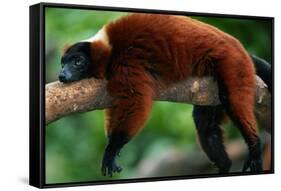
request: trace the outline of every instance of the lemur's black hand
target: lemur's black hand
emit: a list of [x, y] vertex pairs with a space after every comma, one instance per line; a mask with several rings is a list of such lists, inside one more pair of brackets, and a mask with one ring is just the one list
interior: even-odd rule
[[122, 171], [122, 167], [117, 164], [115, 160], [115, 159], [118, 154], [118, 152], [110, 150], [108, 147], [105, 151], [103, 158], [101, 171], [103, 176], [107, 176], [112, 177], [112, 174], [116, 172], [119, 173]]

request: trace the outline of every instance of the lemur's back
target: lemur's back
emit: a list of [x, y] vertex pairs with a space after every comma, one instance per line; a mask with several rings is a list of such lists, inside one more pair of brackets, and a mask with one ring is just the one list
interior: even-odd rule
[[190, 18], [182, 16], [151, 14], [131, 14], [107, 25], [107, 31], [111, 45], [112, 43], [112, 55], [117, 56], [124, 55], [138, 58], [144, 61], [145, 64], [153, 70], [159, 71], [157, 75], [165, 78], [165, 81], [176, 81], [184, 79], [191, 75], [205, 75], [213, 70], [211, 69], [213, 60], [222, 58], [227, 54], [226, 50], [232, 50], [231, 46], [237, 46], [238, 49], [243, 49], [239, 42], [229, 35], [212, 26]]

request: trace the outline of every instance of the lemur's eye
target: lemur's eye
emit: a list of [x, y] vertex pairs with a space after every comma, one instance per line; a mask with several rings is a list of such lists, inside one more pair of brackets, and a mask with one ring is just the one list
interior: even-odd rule
[[74, 65], [75, 64], [77, 66], [81, 66], [82, 62], [80, 58], [76, 58], [75, 61]]

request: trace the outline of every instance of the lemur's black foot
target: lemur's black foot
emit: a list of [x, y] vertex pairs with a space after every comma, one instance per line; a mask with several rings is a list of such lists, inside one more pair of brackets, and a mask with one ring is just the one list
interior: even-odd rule
[[260, 142], [258, 139], [258, 142], [255, 144], [249, 147], [249, 155], [247, 160], [244, 165], [243, 170], [243, 172], [247, 171], [249, 168], [251, 172], [252, 171], [261, 171], [263, 170], [262, 163], [262, 158]]
[[220, 174], [223, 174], [228, 173], [231, 167], [232, 163], [230, 160], [226, 160], [226, 161], [219, 165], [216, 165], [218, 168]]
[[246, 170], [250, 169], [250, 171], [261, 171], [263, 170], [262, 165], [262, 159], [260, 158], [255, 158], [250, 155], [245, 163], [243, 168], [243, 172], [248, 171]]
[[108, 151], [106, 148], [106, 151], [105, 151], [102, 163], [102, 169], [101, 167], [102, 174], [103, 176], [107, 176], [112, 177], [112, 174], [118, 172], [116, 173], [120, 173], [122, 171], [122, 167], [117, 164], [115, 160], [116, 154], [114, 152]]

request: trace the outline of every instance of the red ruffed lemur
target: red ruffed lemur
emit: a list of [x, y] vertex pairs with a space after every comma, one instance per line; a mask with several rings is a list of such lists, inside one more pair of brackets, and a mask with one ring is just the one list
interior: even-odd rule
[[111, 176], [115, 172], [119, 172], [123, 169], [117, 164], [115, 159], [123, 146], [140, 131], [148, 117], [158, 85], [163, 85], [167, 87], [193, 76], [212, 76], [218, 83], [221, 105], [215, 106], [204, 106], [194, 105], [193, 116], [202, 147], [211, 161], [218, 167], [220, 173], [227, 173], [231, 166], [231, 162], [225, 150], [220, 124], [225, 113], [229, 116], [241, 132], [248, 146], [249, 152], [248, 158], [244, 165], [243, 170], [262, 171], [261, 146], [254, 113], [255, 83], [256, 72], [267, 84], [271, 91], [271, 66], [263, 60], [257, 57], [249, 55], [238, 40], [212, 26], [190, 18], [182, 16], [136, 13], [124, 16], [117, 20], [107, 24], [94, 36], [87, 40], [81, 41], [67, 48], [61, 60], [62, 68], [58, 79], [63, 83], [67, 83], [90, 77], [108, 80], [107, 91], [114, 98], [113, 107], [106, 109], [106, 123], [105, 127], [108, 138], [108, 144], [105, 150], [102, 163], [102, 174]]

